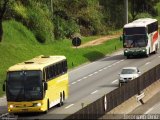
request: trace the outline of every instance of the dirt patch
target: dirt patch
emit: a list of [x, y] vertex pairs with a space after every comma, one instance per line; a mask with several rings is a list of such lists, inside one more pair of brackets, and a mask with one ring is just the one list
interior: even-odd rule
[[116, 38], [117, 38], [121, 35], [119, 34], [115, 34], [117, 35], [109, 35], [96, 39], [83, 44], [77, 48], [83, 48], [87, 47], [94, 46], [102, 44], [106, 41]]

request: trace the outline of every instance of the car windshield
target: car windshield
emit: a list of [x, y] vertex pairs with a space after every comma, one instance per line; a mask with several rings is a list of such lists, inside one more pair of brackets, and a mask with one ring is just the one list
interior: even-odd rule
[[128, 48], [139, 47], [146, 47], [147, 45], [147, 36], [143, 34], [141, 35], [125, 35], [124, 40], [124, 47]]
[[122, 69], [121, 75], [122, 74], [136, 74], [136, 70], [134, 69]]
[[41, 77], [42, 79], [41, 72], [39, 71], [19, 71], [15, 72], [9, 72], [7, 76], [7, 99], [10, 101], [29, 101], [42, 99], [43, 94], [42, 89], [42, 82]]

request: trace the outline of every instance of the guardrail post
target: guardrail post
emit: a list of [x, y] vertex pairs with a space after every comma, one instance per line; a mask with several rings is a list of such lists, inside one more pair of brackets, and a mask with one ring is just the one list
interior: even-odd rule
[[[140, 87], [141, 81], [140, 80], [142, 79], [137, 79], [137, 85], [138, 91], [138, 95], [142, 94], [141, 93]], [[139, 100], [141, 104], [144, 104], [143, 100], [141, 99]]]

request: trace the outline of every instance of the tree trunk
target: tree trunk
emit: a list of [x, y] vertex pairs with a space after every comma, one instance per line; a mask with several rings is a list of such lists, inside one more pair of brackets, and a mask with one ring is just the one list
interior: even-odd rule
[[0, 42], [2, 42], [3, 30], [2, 23], [2, 19], [0, 19]]

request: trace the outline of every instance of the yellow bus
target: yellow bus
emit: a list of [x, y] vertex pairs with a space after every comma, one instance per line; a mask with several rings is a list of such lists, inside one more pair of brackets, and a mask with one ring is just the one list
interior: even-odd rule
[[63, 105], [64, 100], [68, 98], [68, 94], [69, 90], [68, 86], [67, 61], [65, 56], [45, 56], [41, 55], [31, 60], [20, 63], [13, 66], [8, 69], [5, 83], [3, 86], [3, 90], [6, 91], [6, 96], [8, 104], [8, 112], [11, 113], [35, 112], [48, 112], [49, 108], [50, 108], [56, 105], [60, 106]]

